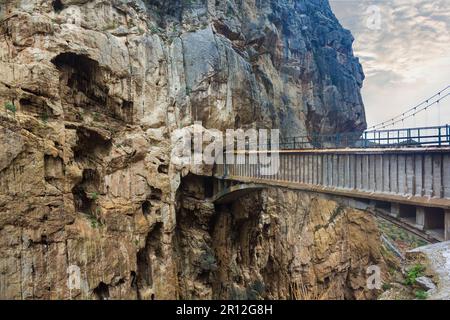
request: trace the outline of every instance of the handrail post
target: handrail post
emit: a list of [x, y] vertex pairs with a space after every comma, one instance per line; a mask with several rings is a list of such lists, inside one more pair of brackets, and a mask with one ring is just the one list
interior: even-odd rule
[[438, 128], [438, 133], [439, 131], [438, 136], [438, 140], [439, 148], [442, 144], [441, 129], [442, 128]]
[[446, 128], [446, 132], [447, 142], [450, 142], [450, 135], [449, 126], [447, 123]]
[[364, 148], [367, 148], [367, 143], [368, 145], [367, 140], [368, 134], [366, 130], [364, 133]]

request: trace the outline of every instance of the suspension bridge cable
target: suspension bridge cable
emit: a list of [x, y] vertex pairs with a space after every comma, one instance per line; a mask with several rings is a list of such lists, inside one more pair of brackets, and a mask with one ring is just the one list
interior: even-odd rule
[[[426, 105], [421, 108], [415, 109], [415, 112], [409, 115], [403, 117], [398, 120], [394, 120], [398, 118], [398, 117], [393, 118], [389, 121], [385, 121], [381, 127], [380, 126], [376, 126], [376, 128], [381, 128], [384, 129], [384, 128], [393, 126], [403, 121], [412, 117], [414, 117], [419, 113], [423, 111], [425, 111], [432, 106], [436, 104], [438, 104], [443, 100], [449, 96], [450, 96], [450, 92], [445, 95], [441, 97], [437, 100], [432, 103]], [[370, 128], [375, 130], [374, 126]]]
[[[443, 99], [447, 97], [449, 94], [442, 96], [441, 95], [447, 91], [450, 87], [450, 85], [448, 85], [448, 86], [434, 95], [417, 105], [386, 121], [384, 121], [376, 125], [370, 127], [370, 129], [376, 129], [380, 127], [384, 128], [387, 126], [391, 126], [391, 123], [398, 123], [397, 119], [401, 119], [401, 118], [405, 119], [409, 118], [408, 114], [412, 112], [414, 112], [415, 115], [420, 108], [421, 111], [425, 110], [430, 106], [431, 106], [436, 103], [435, 102], [431, 104], [429, 103], [438, 96], [438, 101]], [[425, 109], [423, 106], [426, 105]]]

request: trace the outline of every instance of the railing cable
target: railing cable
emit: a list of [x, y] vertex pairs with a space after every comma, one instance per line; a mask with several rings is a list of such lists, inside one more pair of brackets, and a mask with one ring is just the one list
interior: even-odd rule
[[[437, 102], [444, 99], [450, 95], [450, 84], [448, 86], [434, 95], [424, 101], [402, 113], [390, 119], [370, 127], [370, 129], [385, 128], [399, 123], [398, 119], [407, 119], [411, 117], [411, 113], [414, 115], [420, 112], [425, 110], [436, 103], [435, 98], [438, 98]], [[447, 92], [444, 96], [443, 94]]]

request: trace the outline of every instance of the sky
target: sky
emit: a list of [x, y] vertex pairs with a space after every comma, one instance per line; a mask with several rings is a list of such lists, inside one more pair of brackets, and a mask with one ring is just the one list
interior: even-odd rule
[[[354, 53], [360, 60], [366, 76], [362, 92], [369, 127], [393, 117], [421, 102], [450, 85], [450, 0], [329, 0], [333, 10], [343, 27], [350, 30], [355, 38]], [[450, 96], [425, 112], [396, 125], [395, 128], [450, 124]]]

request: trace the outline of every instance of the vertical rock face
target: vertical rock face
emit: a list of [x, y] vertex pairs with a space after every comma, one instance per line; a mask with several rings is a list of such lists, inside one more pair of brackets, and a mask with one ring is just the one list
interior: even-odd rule
[[[350, 33], [342, 28], [333, 14], [327, 1], [206, 1], [202, 5], [194, 1], [190, 6], [183, 1], [161, 4], [157, 1], [150, 1], [149, 7], [164, 17], [158, 21], [161, 29], [169, 29], [173, 41], [169, 48], [175, 58], [171, 64], [179, 78], [180, 86], [173, 88], [177, 97], [183, 100], [185, 93], [191, 97], [185, 107], [181, 102], [182, 115], [190, 115], [186, 121], [202, 121], [206, 127], [220, 128], [241, 127], [270, 127], [281, 128], [284, 136], [359, 131], [365, 128], [365, 115], [360, 90], [364, 76], [358, 60], [353, 57], [352, 48], [353, 39]], [[182, 61], [183, 67], [177, 64]]]
[[181, 251], [180, 256], [189, 261], [184, 269], [186, 277], [180, 278], [180, 290], [182, 298], [249, 299], [373, 299], [378, 292], [367, 288], [367, 267], [375, 265], [384, 270], [384, 264], [380, 249], [379, 232], [375, 223], [367, 213], [343, 207], [337, 203], [323, 198], [319, 195], [280, 189], [270, 189], [246, 197], [229, 205], [219, 205], [215, 209], [204, 205], [201, 200], [204, 195], [204, 185], [191, 177], [183, 182], [182, 188], [184, 196], [180, 202], [181, 208], [177, 219], [179, 227], [178, 235], [182, 240], [179, 244]]
[[[197, 194], [208, 192], [190, 177], [184, 179], [180, 190], [181, 175], [170, 161], [170, 134], [175, 129], [201, 120], [206, 128], [262, 127], [281, 128], [284, 136], [342, 131], [361, 131], [365, 126], [364, 111], [359, 91], [363, 78], [361, 67], [352, 54], [350, 34], [341, 28], [326, 1], [170, 1], [9, 0], [0, 2], [0, 148], [0, 299], [140, 299], [236, 297], [303, 297], [298, 293], [300, 273], [311, 273], [313, 263], [323, 263], [323, 268], [303, 283], [307, 291], [331, 297], [363, 297], [358, 277], [355, 285], [344, 276], [359, 271], [371, 249], [361, 246], [360, 264], [354, 265], [345, 258], [348, 247], [342, 251], [336, 246], [341, 240], [329, 237], [330, 249], [316, 254], [310, 242], [320, 231], [311, 231], [317, 221], [311, 219], [309, 232], [297, 225], [309, 215], [292, 213], [272, 221], [268, 229], [257, 222], [272, 212], [270, 194], [262, 195], [261, 209], [248, 221], [229, 215], [226, 208], [215, 208]], [[291, 242], [293, 233], [308, 243], [297, 258], [298, 244], [285, 250], [287, 257], [311, 261], [297, 268], [270, 251]], [[233, 238], [225, 230], [240, 222], [253, 243]], [[337, 283], [348, 285], [349, 292], [327, 293]], [[249, 215], [244, 202], [231, 212], [237, 215]], [[353, 223], [348, 215], [340, 221], [342, 228]], [[277, 232], [286, 220], [292, 221], [283, 232]], [[305, 207], [315, 204], [310, 200], [300, 199]], [[250, 252], [239, 253], [238, 246], [246, 246]], [[290, 201], [280, 198], [280, 205], [289, 205]], [[260, 258], [254, 258], [254, 250], [260, 250]], [[272, 276], [281, 281], [279, 286], [272, 280]], [[230, 272], [229, 264], [237, 268]]]

